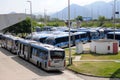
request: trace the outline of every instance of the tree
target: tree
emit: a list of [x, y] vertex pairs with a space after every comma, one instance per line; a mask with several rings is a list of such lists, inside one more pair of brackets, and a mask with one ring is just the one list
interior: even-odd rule
[[25, 18], [27, 19], [21, 22], [16, 24], [4, 29], [3, 32], [5, 33], [10, 32], [8, 33], [16, 34], [16, 35], [20, 33], [23, 35], [27, 33], [30, 33], [31, 31], [31, 19], [29, 18]]
[[81, 16], [79, 16], [75, 19], [78, 21], [83, 21], [83, 17]]
[[106, 20], [105, 16], [99, 16], [98, 21], [99, 19], [100, 23], [99, 26], [103, 26], [105, 20]]

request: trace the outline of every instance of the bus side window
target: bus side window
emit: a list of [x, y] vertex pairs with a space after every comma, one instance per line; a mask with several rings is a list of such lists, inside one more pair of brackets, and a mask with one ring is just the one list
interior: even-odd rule
[[46, 60], [48, 59], [48, 53], [46, 51], [42, 51], [43, 53], [43, 59]]
[[49, 53], [45, 52], [45, 60], [48, 60], [48, 54]]
[[28, 52], [28, 46], [24, 46], [24, 53], [27, 52]]
[[18, 44], [16, 40], [15, 42], [15, 46], [18, 46]]
[[32, 55], [36, 56], [37, 50], [34, 48], [32, 48]]
[[38, 58], [39, 56], [39, 50], [37, 50], [36, 55]]
[[40, 50], [38, 52], [39, 57], [43, 59], [43, 60], [47, 60], [48, 58], [48, 53], [47, 55], [46, 51]]

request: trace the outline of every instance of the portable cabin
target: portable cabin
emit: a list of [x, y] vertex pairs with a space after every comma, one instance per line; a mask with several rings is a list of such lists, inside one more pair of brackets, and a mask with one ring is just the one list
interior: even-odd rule
[[102, 39], [98, 40], [93, 40], [91, 43], [90, 48], [91, 52], [93, 52], [99, 54], [117, 54], [119, 49], [118, 50], [119, 46], [119, 42], [117, 40], [105, 39]]

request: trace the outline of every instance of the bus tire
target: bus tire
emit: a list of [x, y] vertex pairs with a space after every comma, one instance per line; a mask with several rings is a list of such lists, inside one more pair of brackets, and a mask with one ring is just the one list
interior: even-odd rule
[[18, 52], [17, 55], [20, 56], [20, 52]]
[[40, 61], [39, 66], [41, 68], [42, 68], [41, 63]]
[[26, 56], [24, 54], [24, 58], [26, 61]]
[[38, 60], [37, 62], [37, 66], [40, 67]]

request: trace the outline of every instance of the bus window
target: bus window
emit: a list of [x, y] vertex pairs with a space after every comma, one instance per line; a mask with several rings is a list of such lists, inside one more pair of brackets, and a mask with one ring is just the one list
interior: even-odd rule
[[75, 39], [79, 39], [79, 35], [75, 35]]
[[42, 43], [44, 43], [46, 38], [41, 38], [38, 40]]
[[28, 52], [28, 47], [26, 46], [24, 46], [24, 53], [27, 52]]
[[43, 60], [47, 60], [48, 58], [48, 53], [47, 52], [42, 50], [38, 50], [38, 57], [42, 58]]
[[81, 38], [85, 38], [86, 36], [86, 34], [81, 34]]
[[32, 51], [32, 55], [36, 56], [37, 54], [37, 49], [33, 48]]
[[51, 59], [64, 59], [65, 55], [63, 51], [51, 51], [50, 54]]
[[18, 46], [18, 44], [16, 40], [15, 42], [15, 46]]
[[55, 44], [55, 42], [54, 38], [49, 38], [45, 40], [45, 43], [53, 45]]
[[113, 39], [113, 34], [108, 34], [107, 37], [109, 39]]

